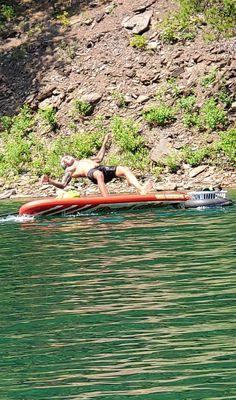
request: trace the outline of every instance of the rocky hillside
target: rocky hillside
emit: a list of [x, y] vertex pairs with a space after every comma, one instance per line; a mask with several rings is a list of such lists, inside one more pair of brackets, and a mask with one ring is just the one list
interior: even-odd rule
[[126, 163], [141, 177], [153, 175], [158, 189], [189, 188], [214, 185], [231, 186], [235, 184], [236, 141], [235, 118], [236, 109], [235, 54], [236, 47], [229, 21], [236, 9], [228, 10], [228, 24], [222, 33], [219, 28], [219, 16], [214, 19], [200, 10], [183, 7], [183, 2], [164, 0], [85, 1], [63, 2], [63, 6], [55, 2], [37, 2], [26, 0], [16, 7], [13, 0], [7, 11], [6, 5], [1, 6], [1, 51], [0, 98], [1, 124], [0, 182], [3, 192], [20, 194], [41, 191], [37, 179], [41, 173], [51, 171], [56, 177], [62, 173], [57, 165], [59, 156], [68, 150], [77, 156], [88, 156], [98, 149], [104, 134], [108, 131], [113, 132], [113, 140], [106, 162], [115, 164]]

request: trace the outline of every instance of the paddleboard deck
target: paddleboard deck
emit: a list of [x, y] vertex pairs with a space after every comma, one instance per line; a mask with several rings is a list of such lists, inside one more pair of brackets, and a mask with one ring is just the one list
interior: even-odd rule
[[151, 193], [146, 195], [132, 194], [113, 195], [106, 197], [97, 196], [85, 197], [63, 198], [60, 199], [56, 198], [43, 198], [29, 202], [21, 206], [19, 210], [19, 215], [43, 216], [64, 215], [68, 215], [100, 211], [108, 211], [124, 209], [136, 209], [175, 204], [183, 205], [190, 197], [187, 193], [174, 191], [164, 192]]

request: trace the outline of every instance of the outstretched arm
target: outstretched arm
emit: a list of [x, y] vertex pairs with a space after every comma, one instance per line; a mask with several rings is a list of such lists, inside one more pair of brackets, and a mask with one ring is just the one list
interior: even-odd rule
[[66, 172], [61, 182], [56, 181], [52, 179], [47, 175], [43, 175], [40, 182], [42, 184], [50, 184], [60, 189], [63, 189], [68, 185], [72, 178], [70, 173], [68, 172]]
[[111, 134], [109, 133], [104, 137], [101, 148], [96, 156], [91, 157], [92, 160], [98, 163], [101, 163], [104, 157], [106, 149], [106, 145], [111, 136]]

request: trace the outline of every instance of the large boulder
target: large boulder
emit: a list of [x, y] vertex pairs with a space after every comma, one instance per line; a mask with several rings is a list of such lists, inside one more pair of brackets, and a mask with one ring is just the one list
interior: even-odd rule
[[127, 17], [123, 20], [122, 25], [124, 27], [128, 29], [131, 29], [134, 34], [141, 34], [147, 30], [149, 26], [153, 12], [151, 10], [144, 13], [137, 15], [135, 15], [131, 17]]

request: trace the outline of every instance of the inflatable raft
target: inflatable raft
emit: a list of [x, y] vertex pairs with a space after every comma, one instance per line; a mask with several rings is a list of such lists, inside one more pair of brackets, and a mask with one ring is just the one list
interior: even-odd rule
[[163, 192], [150, 193], [147, 195], [131, 194], [113, 195], [106, 197], [96, 196], [98, 197], [49, 198], [43, 198], [29, 202], [23, 205], [19, 210], [20, 215], [46, 216], [59, 215], [69, 215], [83, 212], [106, 211], [125, 209], [134, 209], [147, 208], [165, 205], [176, 205], [183, 206], [186, 201], [190, 199], [190, 197], [187, 193], [174, 191], [175, 192]]
[[223, 206], [227, 206], [232, 204], [232, 202], [228, 197], [226, 191], [221, 190], [217, 191], [208, 189], [189, 193], [185, 192], [172, 191], [166, 192], [166, 191], [151, 193], [147, 195], [131, 194], [112, 195], [107, 197], [97, 196], [80, 197], [67, 195], [67, 194], [61, 198], [43, 198], [29, 202], [21, 206], [19, 210], [19, 215], [42, 216], [64, 215], [68, 215], [100, 211], [105, 212], [115, 211], [123, 209], [136, 209], [157, 207], [158, 206], [171, 205], [178, 208], [195, 208]]

